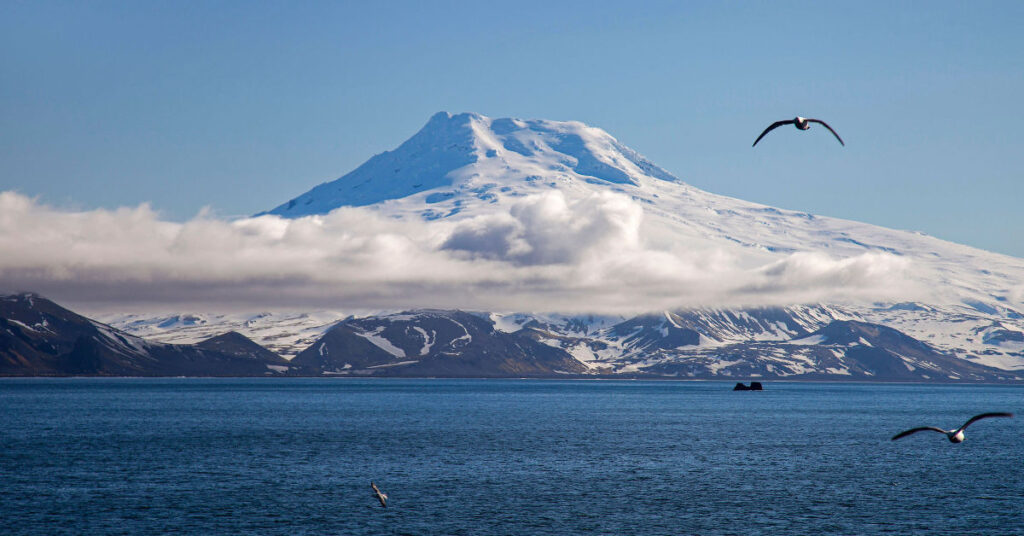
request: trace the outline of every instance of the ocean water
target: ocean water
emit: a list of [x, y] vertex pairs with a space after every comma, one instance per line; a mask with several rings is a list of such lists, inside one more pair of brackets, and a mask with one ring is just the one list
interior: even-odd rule
[[[0, 379], [0, 533], [13, 535], [102, 534], [574, 535], [763, 534], [1024, 534], [1024, 388], [1017, 386], [955, 386], [768, 382], [763, 392], [731, 392], [731, 382], [331, 379]], [[956, 446], [937, 433], [920, 433], [895, 442], [888, 439], [902, 429], [922, 425], [954, 428], [971, 415], [987, 411], [1013, 411], [1015, 419], [986, 419], [970, 426], [965, 443]], [[371, 480], [390, 496], [389, 507], [381, 508], [372, 495]]]

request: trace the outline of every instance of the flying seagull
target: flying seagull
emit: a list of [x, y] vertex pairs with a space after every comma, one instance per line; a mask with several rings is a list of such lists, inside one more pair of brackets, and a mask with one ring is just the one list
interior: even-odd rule
[[935, 431], [946, 435], [950, 442], [955, 443], [960, 443], [965, 439], [964, 431], [970, 424], [981, 419], [992, 417], [1013, 417], [1013, 413], [997, 412], [985, 413], [977, 415], [971, 418], [958, 429], [948, 431], [935, 427], [920, 427], [907, 430], [899, 433], [891, 438], [893, 441], [920, 431]]
[[805, 118], [797, 116], [794, 119], [778, 121], [772, 124], [763, 131], [758, 137], [753, 144], [752, 147], [756, 145], [765, 135], [774, 129], [783, 125], [792, 124], [799, 130], [809, 130], [810, 126], [809, 123], [813, 122], [821, 124], [831, 132], [844, 147], [845, 144], [838, 134], [827, 124], [823, 121], [818, 119]]
[[387, 508], [387, 502], [388, 496], [384, 493], [379, 490], [375, 483], [371, 482], [371, 486], [377, 499], [378, 499], [382, 507]]

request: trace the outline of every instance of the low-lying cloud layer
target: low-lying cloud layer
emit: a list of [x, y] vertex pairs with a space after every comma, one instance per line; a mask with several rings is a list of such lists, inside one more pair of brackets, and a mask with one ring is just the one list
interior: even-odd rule
[[164, 221], [148, 206], [79, 212], [58, 210], [16, 193], [0, 192], [0, 292], [33, 291], [72, 306], [131, 310], [189, 308], [208, 310], [302, 308], [364, 309], [457, 308], [478, 310], [634, 313], [675, 307], [799, 303], [836, 300], [894, 300], [914, 288], [908, 279], [910, 260], [883, 252], [838, 259], [817, 253], [771, 254], [749, 252], [738, 246], [653, 245], [645, 240], [645, 215], [641, 206], [626, 196], [608, 193], [570, 202], [559, 192], [527, 197], [490, 215], [451, 221], [410, 221], [388, 217], [371, 208], [342, 208], [328, 214], [291, 220], [270, 216], [225, 221], [204, 213], [185, 223]]

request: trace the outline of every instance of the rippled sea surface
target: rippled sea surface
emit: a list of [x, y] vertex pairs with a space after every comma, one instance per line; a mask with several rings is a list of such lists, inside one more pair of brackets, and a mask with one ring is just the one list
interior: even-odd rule
[[[731, 382], [297, 379], [7, 379], [0, 381], [0, 530], [5, 534], [357, 534], [463, 535], [872, 534], [1024, 534], [1024, 388], [1017, 386], [952, 386], [802, 383], [767, 383], [764, 392], [731, 392]], [[965, 443], [956, 446], [937, 433], [922, 433], [893, 442], [888, 439], [902, 429], [922, 425], [955, 428], [969, 416], [986, 411], [1013, 411], [1016, 419], [986, 419], [970, 426]], [[371, 480], [391, 497], [383, 510], [372, 495]]]

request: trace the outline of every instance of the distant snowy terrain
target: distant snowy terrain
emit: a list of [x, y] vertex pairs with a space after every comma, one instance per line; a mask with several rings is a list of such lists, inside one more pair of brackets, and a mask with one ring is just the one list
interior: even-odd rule
[[[434, 115], [422, 130], [394, 150], [377, 155], [344, 177], [322, 184], [258, 217], [294, 219], [319, 218], [341, 207], [364, 207], [391, 221], [431, 223], [433, 248], [459, 258], [530, 270], [541, 281], [555, 271], [581, 294], [591, 285], [602, 294], [601, 315], [591, 315], [562, 288], [546, 289], [552, 314], [481, 312], [500, 331], [511, 333], [532, 325], [539, 341], [564, 349], [589, 367], [640, 370], [660, 366], [656, 359], [680, 361], [678, 346], [708, 356], [732, 345], [788, 341], [787, 350], [797, 356], [825, 340], [808, 335], [836, 320], [885, 325], [967, 362], [1008, 370], [1024, 370], [1024, 261], [910, 232], [776, 208], [709, 193], [692, 187], [625, 146], [603, 130], [575, 122], [491, 118], [469, 113], [453, 115], [444, 112]], [[102, 321], [133, 333], [168, 342], [190, 342], [231, 328], [286, 356], [295, 356], [348, 313], [283, 314], [271, 312], [260, 316], [195, 314], [196, 321], [179, 315], [105, 316]], [[745, 325], [742, 316], [761, 306], [781, 306], [801, 324], [799, 332], [777, 325]], [[693, 330], [677, 347], [667, 347], [651, 362], [650, 344], [633, 344], [621, 329], [634, 319], [648, 341]], [[692, 290], [687, 304], [671, 303], [682, 281]], [[361, 332], [385, 349], [392, 343], [371, 332]], [[621, 285], [621, 292], [606, 288], [608, 280]], [[505, 290], [508, 303], [515, 303], [515, 292]], [[729, 369], [726, 360], [710, 369]], [[813, 369], [820, 353], [804, 367]], [[610, 316], [609, 310], [634, 311]], [[662, 312], [637, 316], [642, 310]]]
[[[581, 315], [475, 313], [493, 324], [496, 331], [513, 333], [528, 329], [540, 342], [564, 349], [592, 370], [607, 367], [635, 371], [643, 368], [635, 362], [643, 360], [655, 349], [670, 350], [677, 354], [714, 356], [740, 345], [769, 344], [790, 354], [775, 359], [781, 363], [791, 363], [811, 347], [825, 342], [821, 336], [807, 336], [834, 321], [854, 321], [887, 326], [934, 347], [937, 351], [971, 362], [1004, 370], [1024, 371], [1024, 319], [998, 319], [964, 307], [938, 308], [904, 304], [869, 307], [817, 306], [795, 306], [767, 315], [773, 309], [691, 309], [634, 317]], [[348, 319], [394, 322], [408, 321], [423, 313], [414, 312], [352, 316], [337, 312], [295, 313], [264, 313], [256, 315], [188, 315], [197, 321], [180, 322], [164, 315], [101, 315], [103, 323], [158, 342], [194, 344], [226, 331], [236, 331], [289, 359], [315, 344], [333, 326]], [[392, 353], [395, 345], [373, 330], [358, 334]], [[428, 352], [437, 341], [420, 327], [418, 353]], [[692, 330], [698, 335], [692, 340], [678, 337], [679, 330]], [[671, 361], [679, 356], [662, 357], [658, 362]], [[813, 370], [813, 363], [803, 368]]]
[[312, 344], [328, 329], [348, 315], [331, 310], [305, 313], [280, 313], [264, 312], [249, 314], [176, 314], [109, 314], [96, 316], [104, 323], [146, 339], [175, 344], [193, 344], [230, 331], [241, 333], [258, 344], [288, 359]]

